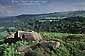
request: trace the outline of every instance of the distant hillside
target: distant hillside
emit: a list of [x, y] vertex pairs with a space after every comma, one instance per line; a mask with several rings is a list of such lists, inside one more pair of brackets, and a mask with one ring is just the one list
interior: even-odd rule
[[85, 29], [84, 31], [85, 27], [85, 18], [84, 14], [85, 16], [85, 11], [72, 11], [68, 12], [58, 12], [46, 14], [36, 14], [28, 15], [30, 14], [26, 15], [28, 14], [24, 15], [26, 14], [17, 16], [10, 17], [0, 18], [0, 26], [13, 27], [22, 28], [20, 29], [24, 28], [31, 29], [37, 31], [47, 31], [56, 32], [60, 32], [75, 33], [83, 33], [81, 32], [85, 33]]
[[15, 22], [18, 18], [19, 20], [22, 19], [46, 19], [46, 17], [70, 17], [77, 16], [81, 16], [85, 17], [85, 11], [68, 11], [66, 12], [58, 12], [45, 14], [25, 14], [16, 16], [6, 17], [0, 17], [0, 24], [2, 23], [11, 22]]
[[54, 16], [57, 17], [55, 16], [65, 17], [78, 16], [85, 16], [85, 11], [70, 11], [66, 12], [57, 12], [45, 14], [27, 14], [29, 15], [25, 14], [17, 16], [19, 19], [19, 17], [22, 18], [27, 18], [36, 17], [34, 18], [39, 17], [50, 17]]
[[11, 21], [9, 20], [14, 20], [18, 18], [18, 19], [25, 18], [23, 19], [27, 18], [26, 19], [32, 18], [30, 19], [34, 18], [38, 18], [39, 20], [39, 18], [52, 17], [58, 17], [56, 16], [62, 17], [66, 17], [79, 16], [83, 16], [84, 18], [85, 14], [85, 11], [69, 11], [65, 12], [57, 12], [45, 14], [24, 14], [16, 16], [5, 17], [1, 17], [0, 20], [1, 21], [2, 19], [2, 21], [7, 20]]

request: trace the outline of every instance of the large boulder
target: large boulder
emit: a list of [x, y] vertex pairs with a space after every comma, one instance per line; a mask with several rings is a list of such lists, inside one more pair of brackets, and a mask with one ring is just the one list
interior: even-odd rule
[[52, 47], [54, 49], [58, 48], [60, 46], [60, 42], [56, 41], [52, 41], [54, 40], [50, 41], [41, 41], [40, 44], [42, 47], [47, 48]]
[[[41, 52], [42, 55], [42, 48], [44, 53], [50, 53], [52, 50], [54, 53], [56, 53], [56, 49], [59, 48], [60, 45], [60, 42], [57, 41], [54, 41], [52, 40], [52, 41], [42, 40], [42, 41], [40, 41], [39, 43], [33, 45], [30, 45], [30, 46], [20, 46], [20, 47], [17, 47], [17, 51], [20, 52], [23, 56], [31, 56], [31, 55], [36, 55], [37, 53], [40, 54], [39, 52]], [[29, 53], [29, 50], [31, 50], [32, 52]], [[36, 52], [35, 50], [39, 51], [39, 52]], [[35, 52], [34, 51], [35, 51]], [[36, 53], [36, 54], [35, 54]], [[44, 54], [43, 55], [44, 55]]]
[[23, 39], [28, 41], [31, 40], [42, 40], [42, 38], [40, 34], [36, 32], [33, 31], [31, 32], [19, 31], [18, 33], [18, 37], [22, 38]]

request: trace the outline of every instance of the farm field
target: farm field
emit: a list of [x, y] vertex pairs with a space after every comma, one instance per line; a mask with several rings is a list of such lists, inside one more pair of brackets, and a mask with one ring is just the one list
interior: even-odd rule
[[[40, 32], [41, 36], [45, 39], [49, 39], [50, 40], [54, 39], [55, 40], [56, 39], [61, 43], [59, 47], [60, 48], [55, 49], [55, 53], [54, 51], [50, 51], [48, 50], [50, 52], [46, 52], [43, 48], [40, 47], [33, 50], [30, 48], [28, 48], [27, 56], [41, 56], [39, 55], [44, 56], [84, 56], [85, 54], [85, 34], [72, 34], [64, 33], [50, 32]], [[17, 47], [25, 46], [28, 45], [28, 46], [37, 44], [39, 42], [37, 41], [19, 41], [15, 43], [17, 44], [10, 44], [12, 45], [7, 44], [6, 45], [3, 41], [5, 37], [4, 34], [0, 33], [1, 37], [0, 35], [0, 56], [22, 56], [22, 53], [17, 51], [17, 49], [16, 51]], [[24, 56], [26, 56], [25, 54]]]

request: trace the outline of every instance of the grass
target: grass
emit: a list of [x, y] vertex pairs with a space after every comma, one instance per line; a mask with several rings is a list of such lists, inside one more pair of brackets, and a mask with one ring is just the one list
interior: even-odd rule
[[[61, 44], [60, 46], [57, 50], [56, 48], [57, 53], [52, 52], [52, 55], [50, 56], [57, 56], [55, 55], [60, 56], [84, 56], [85, 52], [85, 51], [80, 49], [84, 49], [85, 48], [85, 46], [84, 48], [85, 44], [84, 43], [85, 43], [85, 42], [84, 42], [85, 40], [85, 34], [74, 34], [64, 33], [50, 32], [40, 32], [41, 35], [45, 38], [45, 37], [49, 39], [60, 39], [61, 41], [60, 40]], [[4, 54], [2, 55], [7, 56], [20, 56], [22, 55], [18, 52], [16, 50], [17, 47], [28, 45], [31, 46], [29, 45], [34, 45], [38, 42], [34, 41], [36, 42], [28, 41], [29, 42], [25, 41], [19, 41], [15, 44], [10, 45], [6, 44], [1, 44], [3, 43], [4, 35], [7, 33], [5, 32], [2, 33], [1, 31], [0, 36], [1, 34], [0, 39], [0, 44], [1, 42], [0, 47], [1, 48], [2, 48], [4, 52]], [[82, 35], [84, 39], [83, 38], [84, 41], [77, 41], [66, 42], [62, 39], [64, 39], [68, 36], [70, 35], [77, 36], [78, 36]], [[42, 51], [40, 50], [37, 51], [38, 53], [42, 53]], [[32, 50], [35, 51], [37, 50]], [[38, 52], [38, 51], [39, 51], [40, 52]], [[45, 51], [44, 50], [44, 52], [45, 52]]]

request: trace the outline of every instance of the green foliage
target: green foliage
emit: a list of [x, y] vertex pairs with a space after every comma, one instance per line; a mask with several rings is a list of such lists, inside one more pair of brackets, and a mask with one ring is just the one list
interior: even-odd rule
[[[13, 23], [9, 22], [9, 24], [6, 24], [5, 22], [1, 24], [0, 25], [1, 26], [0, 29], [1, 27], [0, 31], [2, 31], [6, 30], [6, 28], [10, 29], [10, 31], [15, 31], [15, 29], [17, 29], [24, 30], [29, 29], [39, 32], [45, 32], [43, 31], [50, 32], [59, 32], [63, 33], [61, 32], [66, 33], [75, 33], [73, 34], [78, 33], [85, 33], [85, 29], [84, 31], [85, 27], [85, 17], [79, 16], [75, 16], [67, 17], [69, 16], [64, 17], [52, 16], [41, 16], [43, 15], [39, 16], [35, 15], [37, 16], [26, 16], [28, 15], [24, 16], [26, 15], [22, 15], [15, 18], [17, 19], [13, 21], [16, 21], [14, 23], [12, 22]], [[11, 21], [11, 18], [10, 19]]]
[[[53, 40], [57, 39], [58, 39], [58, 40], [61, 44], [59, 48], [55, 49], [55, 53], [54, 51], [50, 51], [48, 48], [47, 51], [43, 48], [41, 47], [33, 49], [32, 48], [28, 48], [26, 54], [25, 52], [25, 56], [84, 56], [85, 54], [85, 50], [84, 52], [85, 48], [85, 38], [84, 34], [71, 34], [63, 33], [49, 32], [40, 32], [40, 34], [44, 37], [42, 38], [46, 38], [50, 40], [55, 39]], [[22, 53], [18, 52], [17, 53], [17, 49], [16, 51], [17, 47], [24, 46], [29, 45], [27, 46], [32, 46], [38, 43], [37, 41], [19, 41], [15, 43], [17, 44], [10, 44], [12, 45], [6, 44], [4, 44], [3, 39], [5, 38], [2, 37], [1, 41], [0, 39], [0, 48], [3, 49], [3, 53], [4, 51], [3, 56], [22, 56]], [[74, 40], [70, 40], [72, 39], [75, 39], [76, 38], [81, 39], [78, 41]], [[71, 41], [66, 41], [66, 38], [72, 38], [69, 40]]]

